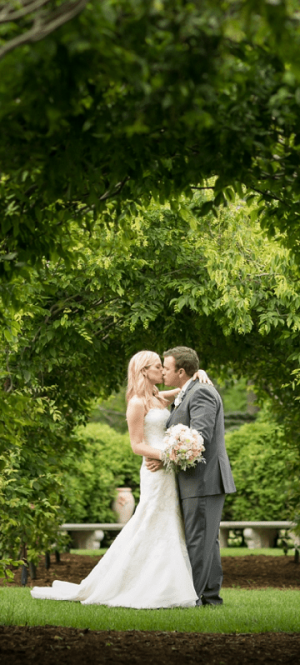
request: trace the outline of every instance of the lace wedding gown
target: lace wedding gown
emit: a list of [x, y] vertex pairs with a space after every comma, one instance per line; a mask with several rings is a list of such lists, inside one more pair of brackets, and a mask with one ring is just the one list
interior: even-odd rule
[[[102, 558], [88, 576], [79, 585], [61, 581], [54, 581], [52, 587], [34, 587], [31, 592], [32, 598], [79, 601], [83, 604], [99, 604], [132, 608], [152, 608], [189, 607], [194, 606], [197, 598], [193, 585], [191, 569], [185, 543], [183, 526], [174, 474], [160, 470], [154, 473], [148, 470], [143, 459], [141, 470], [141, 498], [134, 514]], [[146, 415], [144, 429], [145, 441], [152, 447], [162, 449], [165, 427], [169, 414], [167, 409], [152, 408]]]

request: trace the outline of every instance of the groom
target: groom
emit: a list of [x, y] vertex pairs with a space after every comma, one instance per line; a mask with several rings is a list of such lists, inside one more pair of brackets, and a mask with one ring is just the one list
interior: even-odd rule
[[220, 592], [223, 576], [219, 546], [218, 535], [225, 495], [236, 491], [224, 442], [224, 416], [221, 398], [214, 386], [192, 380], [192, 376], [199, 368], [199, 361], [196, 351], [187, 347], [179, 346], [164, 352], [163, 378], [166, 386], [175, 386], [181, 389], [171, 408], [171, 413], [167, 423], [167, 427], [180, 423], [197, 430], [204, 438], [206, 464], [198, 463], [196, 467], [178, 473], [178, 486], [184, 521], [186, 542], [192, 569], [194, 586], [198, 597], [197, 606], [223, 604]]

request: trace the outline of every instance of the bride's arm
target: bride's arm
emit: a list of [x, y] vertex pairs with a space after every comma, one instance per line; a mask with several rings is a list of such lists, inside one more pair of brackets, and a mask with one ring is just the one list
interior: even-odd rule
[[180, 388], [175, 388], [177, 389], [173, 389], [164, 391], [159, 391], [159, 396], [166, 400], [168, 404], [171, 404], [174, 400], [179, 392], [180, 392]]
[[[163, 398], [170, 404], [172, 403], [180, 391], [180, 388], [176, 388], [174, 389], [163, 391], [159, 391], [159, 396]], [[200, 383], [204, 383], [206, 384], [213, 385], [213, 384], [204, 370], [199, 369], [197, 372], [195, 372], [192, 378], [193, 380], [197, 380], [198, 379]]]
[[144, 406], [142, 401], [137, 397], [133, 397], [129, 402], [127, 410], [127, 419], [131, 446], [134, 453], [143, 456], [147, 456], [157, 460], [161, 460], [162, 451], [154, 448], [144, 442]]

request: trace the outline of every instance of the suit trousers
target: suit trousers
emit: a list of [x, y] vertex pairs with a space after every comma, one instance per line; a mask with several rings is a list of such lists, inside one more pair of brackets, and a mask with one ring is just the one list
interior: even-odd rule
[[225, 493], [216, 495], [200, 497], [190, 497], [181, 500], [182, 511], [184, 520], [186, 543], [192, 570], [194, 587], [198, 597], [197, 605], [215, 604], [222, 604], [223, 602], [219, 595], [223, 578], [218, 535], [219, 529], [225, 497]]

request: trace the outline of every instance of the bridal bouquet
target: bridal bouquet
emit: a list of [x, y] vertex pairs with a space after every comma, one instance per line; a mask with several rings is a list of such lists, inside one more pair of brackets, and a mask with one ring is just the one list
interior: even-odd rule
[[162, 460], [167, 471], [173, 470], [177, 472], [183, 470], [184, 472], [187, 468], [194, 467], [199, 462], [207, 462], [203, 457], [203, 451], [205, 451], [204, 440], [197, 430], [193, 429], [181, 424], [176, 424], [167, 429], [164, 439], [165, 447], [162, 457]]

